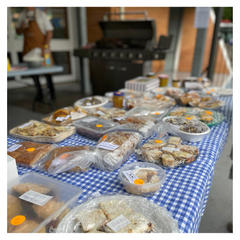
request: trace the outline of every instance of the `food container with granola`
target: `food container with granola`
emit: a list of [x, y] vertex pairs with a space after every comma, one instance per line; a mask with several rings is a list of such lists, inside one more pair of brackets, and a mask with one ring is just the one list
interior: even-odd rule
[[115, 132], [110, 132], [106, 134], [98, 140], [97, 145], [91, 149], [94, 155], [94, 161], [93, 166], [103, 171], [109, 171], [111, 172], [119, 168], [130, 156], [138, 146], [141, 143], [142, 137], [141, 133], [130, 131], [117, 131]]
[[116, 131], [118, 129], [119, 125], [118, 123], [114, 123], [114, 122], [96, 117], [92, 116], [90, 116], [83, 119], [73, 122], [73, 124], [76, 128], [77, 129], [77, 133], [82, 136], [85, 137], [89, 138], [93, 140], [97, 140], [105, 134], [112, 131]]
[[204, 123], [197, 120], [192, 120], [191, 118], [183, 117], [171, 116], [170, 116], [163, 118], [163, 122], [167, 124], [166, 127], [170, 133], [180, 137], [181, 138], [187, 141], [193, 142], [197, 142], [202, 141], [202, 139], [210, 134], [210, 128]]
[[54, 143], [59, 142], [65, 139], [75, 133], [75, 127], [71, 126], [54, 126], [34, 120], [30, 120], [30, 121], [26, 123], [12, 129], [11, 129], [9, 133], [14, 136], [17, 137], [35, 142], [50, 143]]
[[46, 171], [51, 174], [54, 174], [63, 172], [67, 171], [68, 172], [84, 172], [88, 171], [88, 170], [91, 165], [91, 164], [87, 158], [84, 158], [87, 154], [89, 150], [89, 146], [85, 145], [87, 146], [69, 146], [57, 147], [51, 150], [42, 160], [37, 166], [38, 169], [42, 172]]
[[75, 106], [85, 109], [90, 109], [102, 106], [108, 103], [108, 98], [101, 96], [94, 96], [90, 97], [87, 97], [79, 100], [74, 103], [74, 107]]
[[131, 117], [132, 116], [136, 116], [136, 117], [140, 116], [142, 117], [146, 117], [154, 121], [154, 122], [158, 122], [159, 121], [167, 114], [168, 110], [168, 109], [157, 110], [154, 106], [150, 108], [151, 107], [140, 107], [138, 106], [133, 108], [129, 111], [125, 113], [127, 114], [124, 115]]
[[42, 121], [48, 124], [58, 126], [62, 126], [69, 125], [74, 121], [82, 118], [87, 116], [87, 112], [82, 108], [76, 106], [74, 107], [67, 107], [60, 109], [59, 109], [56, 111], [43, 118], [42, 117]]
[[166, 175], [163, 169], [160, 167], [150, 163], [146, 163], [138, 162], [136, 163], [129, 164], [121, 168], [121, 169], [119, 173], [118, 178], [120, 180], [123, 185], [124, 189], [129, 193], [140, 195], [146, 197], [153, 195], [160, 190], [161, 187], [163, 183], [164, 183], [166, 179]]
[[126, 131], [136, 131], [140, 133], [143, 137], [144, 139], [150, 137], [154, 132], [155, 123], [154, 122], [151, 118], [140, 116], [135, 116], [127, 117], [127, 116], [123, 118], [118, 118], [113, 120], [113, 121], [118, 123], [122, 126], [118, 126], [121, 131], [122, 129]]
[[149, 140], [138, 149], [135, 152], [137, 159], [148, 162], [154, 164], [159, 165], [164, 168], [174, 168], [187, 165], [193, 162], [197, 159], [198, 153], [198, 147], [190, 145], [179, 137], [173, 136], [166, 136], [162, 138], [159, 136], [155, 139]]
[[167, 211], [165, 207], [161, 207], [156, 204], [149, 201], [147, 199], [140, 196], [125, 194], [117, 194], [113, 192], [103, 195], [98, 192], [98, 197], [90, 196], [86, 201], [79, 205], [66, 215], [58, 226], [56, 233], [179, 233], [179, 229], [177, 221], [173, 218], [171, 213]]
[[54, 149], [57, 145], [46, 144], [31, 142], [27, 141], [23, 141], [16, 144], [11, 145], [7, 150], [7, 154], [12, 157], [16, 160], [16, 164], [19, 166], [30, 168], [34, 168], [50, 151]]
[[78, 199], [82, 192], [81, 188], [73, 186], [39, 174], [31, 172], [18, 177], [8, 184], [7, 197], [7, 233], [44, 233], [55, 232], [56, 228], [63, 217], [73, 208], [77, 206]]

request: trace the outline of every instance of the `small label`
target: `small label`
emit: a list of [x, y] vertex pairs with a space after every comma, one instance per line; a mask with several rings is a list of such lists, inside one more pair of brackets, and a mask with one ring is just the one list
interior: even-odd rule
[[127, 100], [123, 99], [123, 107], [125, 107], [125, 101]]
[[135, 96], [133, 95], [128, 96], [131, 98], [132, 98]]
[[81, 121], [84, 122], [89, 122], [87, 123], [95, 121], [98, 119], [91, 117], [87, 118], [86, 118]]
[[65, 158], [71, 154], [64, 154], [59, 157], [61, 158]]
[[23, 146], [19, 144], [15, 144], [13, 145], [10, 147], [9, 147], [7, 151], [10, 152], [12, 152], [16, 150], [21, 146]]
[[117, 120], [119, 121], [125, 118], [125, 116], [122, 117], [117, 118], [113, 118]]
[[143, 115], [148, 115], [150, 112], [151, 111], [143, 110], [138, 114]]
[[134, 184], [144, 185], [142, 184], [144, 184], [144, 180], [140, 179], [136, 179], [134, 182]]
[[212, 112], [210, 111], [206, 111], [206, 113], [212, 115]]
[[117, 217], [108, 223], [106, 225], [111, 228], [114, 232], [117, 232], [131, 223], [129, 220], [122, 215], [121, 215]]
[[157, 91], [161, 91], [160, 87], [159, 89], [158, 87]]
[[210, 94], [210, 91], [207, 91], [206, 94]]
[[202, 81], [202, 78], [198, 78], [198, 81]]
[[58, 117], [57, 116], [56, 121], [58, 121], [63, 122], [61, 121], [65, 120], [65, 117]]
[[104, 141], [107, 137], [107, 135], [103, 136], [103, 137], [101, 141]]
[[119, 145], [112, 144], [107, 142], [102, 142], [96, 146], [99, 148], [110, 150], [112, 151], [119, 147]]
[[162, 150], [165, 151], [163, 150], [170, 151], [181, 151], [177, 148], [175, 148], [163, 147]]
[[26, 218], [24, 218], [26, 217], [22, 215], [19, 215], [15, 216], [15, 217], [11, 219], [11, 224], [14, 225], [19, 225], [24, 222]]
[[134, 172], [130, 170], [126, 171], [123, 171], [123, 173], [129, 181], [129, 182], [134, 183], [135, 180], [139, 178], [134, 174]]
[[151, 114], [159, 115], [165, 112], [163, 111], [154, 111], [156, 112], [151, 112]]
[[148, 98], [149, 97], [145, 97], [143, 98], [147, 100]]
[[216, 90], [212, 89], [210, 91], [214, 92]]
[[44, 206], [47, 202], [53, 198], [53, 196], [50, 196], [39, 193], [32, 190], [29, 190], [29, 191], [20, 196], [19, 199], [20, 199], [30, 202], [39, 206]]
[[158, 94], [157, 97], [159, 98], [163, 95], [160, 94]]
[[101, 124], [97, 124], [96, 127], [100, 127], [99, 128], [103, 126]]
[[133, 90], [131, 89], [128, 91], [133, 92]]
[[193, 118], [189, 117], [184, 117], [188, 120], [191, 120]]
[[91, 103], [86, 103], [86, 106], [91, 106], [93, 104]]
[[65, 120], [66, 120], [71, 117], [71, 115], [67, 115], [65, 118]]
[[27, 123], [19, 127], [19, 128], [23, 128], [32, 124], [34, 122], [30, 122], [28, 123]]
[[162, 143], [162, 141], [160, 140], [155, 140], [155, 143]]
[[97, 114], [101, 116], [106, 114], [104, 113], [103, 112], [99, 110], [99, 111], [96, 112]]
[[27, 151], [30, 152], [34, 151], [36, 149], [34, 148], [28, 148]]

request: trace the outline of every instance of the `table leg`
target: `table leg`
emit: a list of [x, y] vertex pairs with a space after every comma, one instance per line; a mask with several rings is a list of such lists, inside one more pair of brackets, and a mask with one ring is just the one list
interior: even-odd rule
[[30, 76], [32, 77], [35, 84], [36, 89], [37, 91], [37, 95], [35, 99], [35, 101], [37, 100], [42, 101], [43, 97], [43, 95], [41, 87], [39, 80], [39, 76], [37, 75], [32, 75], [34, 76]]
[[51, 95], [51, 99], [55, 99], [55, 93], [54, 86], [52, 80], [52, 75], [50, 74], [45, 74], [45, 75], [47, 82], [47, 86], [49, 90]]
[[80, 82], [81, 92], [83, 92], [84, 94], [85, 90], [84, 77], [84, 71], [83, 58], [81, 57], [79, 57], [80, 65], [80, 78], [81, 76]]

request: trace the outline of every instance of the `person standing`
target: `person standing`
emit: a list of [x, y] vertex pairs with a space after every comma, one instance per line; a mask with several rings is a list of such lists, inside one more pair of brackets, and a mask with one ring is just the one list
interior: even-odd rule
[[[44, 58], [44, 49], [49, 48], [51, 39], [53, 35], [52, 32], [54, 28], [52, 24], [48, 19], [46, 14], [42, 11], [33, 7], [26, 7], [20, 14], [17, 22], [16, 29], [17, 34], [24, 34], [24, 44], [23, 49], [22, 56], [26, 55], [28, 52], [37, 47], [42, 49], [42, 55]], [[55, 95], [51, 74], [45, 74], [46, 79], [49, 90], [50, 90], [51, 98], [54, 99]], [[42, 100], [43, 96], [41, 88], [39, 81], [33, 78], [36, 86], [38, 90], [37, 100]], [[51, 62], [53, 65], [53, 59], [51, 53]]]

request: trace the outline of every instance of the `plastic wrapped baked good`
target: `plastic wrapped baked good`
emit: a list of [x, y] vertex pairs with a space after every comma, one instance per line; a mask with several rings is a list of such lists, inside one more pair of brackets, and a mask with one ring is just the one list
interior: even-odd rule
[[122, 183], [125, 190], [130, 193], [147, 197], [148, 196], [155, 194], [156, 192], [160, 190], [161, 185], [165, 182], [166, 176], [165, 172], [162, 168], [150, 163], [142, 163], [136, 162], [138, 163], [133, 163], [125, 166], [121, 169], [119, 173], [118, 178]]
[[77, 133], [82, 136], [85, 137], [95, 140], [97, 140], [105, 134], [112, 131], [116, 131], [118, 129], [119, 125], [118, 123], [115, 123], [111, 121], [92, 116], [90, 116], [83, 119], [73, 122], [73, 124], [76, 128], [77, 129]]
[[108, 98], [101, 96], [91, 96], [93, 97], [88, 97], [78, 100], [74, 103], [74, 106], [77, 106], [83, 108], [84, 110], [87, 109], [91, 109], [102, 106], [108, 103]]
[[60, 221], [73, 207], [77, 206], [78, 199], [82, 192], [81, 188], [73, 186], [39, 174], [33, 172], [29, 172], [22, 175], [8, 183], [8, 188], [7, 192], [8, 196], [8, 201], [7, 205], [8, 209], [7, 222], [7, 229], [8, 233], [32, 233], [54, 232]]
[[37, 143], [25, 141], [15, 144], [14, 144], [8, 148], [7, 153], [9, 156], [13, 157], [16, 161], [17, 165], [31, 168], [36, 166], [37, 163], [51, 150], [56, 146], [54, 145]]
[[87, 116], [87, 112], [83, 109], [77, 106], [73, 107], [69, 106], [71, 107], [66, 107], [58, 110], [50, 114], [42, 119], [44, 122], [50, 124], [50, 125], [63, 126], [71, 124], [74, 120], [78, 120], [79, 119]]
[[[66, 215], [59, 225], [56, 232], [59, 233], [83, 233], [83, 224], [85, 230], [88, 230], [88, 233], [146, 233], [152, 232], [161, 233], [179, 233], [178, 223], [172, 218], [171, 213], [167, 211], [164, 207], [161, 207], [149, 201], [145, 198], [139, 196], [119, 194], [112, 193], [112, 194], [101, 195], [97, 197], [88, 199], [88, 200], [78, 206]], [[122, 227], [114, 223], [120, 219]], [[99, 212], [95, 210], [101, 210]], [[105, 217], [101, 214], [105, 214]]]
[[[55, 148], [48, 154], [44, 158], [37, 166], [40, 171], [48, 171], [49, 167], [55, 159], [64, 153], [83, 150], [89, 150], [89, 146], [66, 146], [62, 147], [57, 147]], [[68, 161], [67, 162], [66, 157], [70, 155], [66, 154], [61, 158], [59, 160], [59, 168], [61, 164], [61, 170], [63, 171], [65, 168]], [[78, 172], [87, 171], [87, 169], [82, 169], [78, 166], [72, 168], [67, 170], [67, 171], [74, 172]], [[70, 160], [70, 158], [67, 159]], [[61, 160], [63, 161], [60, 161]]]
[[126, 117], [119, 119], [115, 119], [112, 121], [119, 123], [121, 126], [118, 128], [121, 129], [133, 131], [137, 131], [143, 135], [143, 138], [147, 138], [151, 136], [154, 132], [154, 128], [155, 124], [153, 120], [152, 120], [147, 117], [138, 117], [135, 116], [131, 117]]
[[170, 100], [168, 101], [163, 101], [156, 99], [150, 99], [140, 98], [142, 99], [136, 98], [132, 98], [126, 99], [126, 105], [125, 105], [127, 110], [133, 109], [132, 108], [137, 106], [148, 107], [152, 107], [154, 106], [157, 110], [161, 110], [161, 109], [173, 107], [176, 103], [174, 99], [167, 97], [165, 98]]
[[118, 131], [116, 132], [112, 132], [108, 133], [101, 138], [97, 143], [96, 147], [93, 148], [92, 151], [94, 155], [94, 161], [93, 166], [101, 170], [106, 171], [113, 171], [120, 167], [128, 158], [133, 153], [135, 149], [139, 144], [142, 139], [142, 135], [136, 132]]
[[144, 144], [138, 149], [135, 150], [135, 153], [138, 159], [144, 161], [159, 165], [165, 168], [172, 168], [185, 165], [195, 161], [198, 155], [198, 148], [195, 146], [188, 145], [184, 141], [184, 145], [182, 145], [183, 141], [178, 137], [172, 136], [168, 136], [168, 137], [153, 139]]
[[14, 128], [10, 130], [10, 134], [17, 137], [36, 142], [45, 142], [53, 143], [61, 141], [75, 133], [75, 127], [71, 126], [52, 126], [48, 124], [33, 120], [30, 120], [30, 121], [24, 124]]
[[216, 109], [226, 105], [227, 104], [223, 101], [221, 101], [217, 99], [208, 97], [203, 97], [205, 98], [201, 98], [200, 101], [196, 102], [191, 101], [189, 104], [192, 106], [197, 106], [201, 108], [208, 109]]
[[184, 91], [182, 89], [174, 87], [168, 87], [166, 90], [165, 95], [171, 97], [175, 99], [178, 98], [179, 95], [184, 93]]
[[167, 114], [168, 110], [167, 109], [157, 110], [154, 106], [152, 107], [135, 107], [133, 108], [125, 114], [125, 115], [129, 117], [136, 116], [146, 117], [150, 119], [155, 122], [161, 121], [160, 120]]
[[178, 105], [183, 106], [187, 106], [192, 100], [192, 102], [199, 101], [200, 99], [199, 93], [198, 95], [196, 92], [191, 92], [193, 93], [184, 93], [179, 95], [175, 98], [177, 102]]

